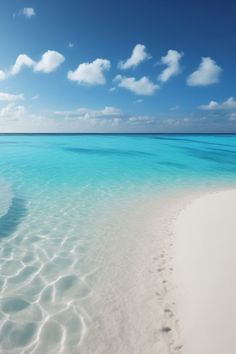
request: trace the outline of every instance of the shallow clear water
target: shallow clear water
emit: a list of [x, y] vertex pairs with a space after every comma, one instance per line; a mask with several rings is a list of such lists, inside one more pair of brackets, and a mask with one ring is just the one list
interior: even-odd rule
[[[89, 304], [95, 297], [99, 307], [99, 294], [94, 294], [94, 289], [106, 262], [103, 252], [106, 240], [114, 238], [114, 224], [118, 235], [119, 215], [114, 208], [125, 214], [131, 199], [142, 200], [146, 194], [156, 197], [164, 193], [188, 187], [209, 187], [234, 183], [236, 179], [236, 135], [148, 135], [0, 135], [0, 287], [1, 291], [0, 310], [0, 353], [77, 353], [89, 332], [92, 320], [97, 315]], [[113, 281], [113, 289], [118, 285], [119, 281]], [[115, 349], [108, 354], [119, 352]], [[107, 285], [112, 280], [108, 276]], [[130, 219], [133, 215], [128, 213]]]

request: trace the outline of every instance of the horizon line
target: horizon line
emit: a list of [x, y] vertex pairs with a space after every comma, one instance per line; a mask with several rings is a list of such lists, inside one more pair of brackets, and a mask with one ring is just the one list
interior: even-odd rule
[[236, 135], [236, 132], [190, 132], [192, 133], [186, 132], [80, 132], [76, 133], [68, 132], [7, 132], [1, 133], [0, 131], [0, 136], [7, 135], [151, 135], [155, 134], [162, 135]]

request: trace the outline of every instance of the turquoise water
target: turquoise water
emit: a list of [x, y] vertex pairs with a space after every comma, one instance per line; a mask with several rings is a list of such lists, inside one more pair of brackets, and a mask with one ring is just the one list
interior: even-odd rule
[[[191, 187], [207, 187], [234, 184], [236, 180], [236, 135], [166, 135], [0, 135], [0, 287], [1, 291], [0, 314], [0, 353], [78, 353], [81, 347], [84, 353], [90, 353], [89, 349], [83, 348], [84, 339], [88, 336], [95, 310], [90, 305], [95, 297], [99, 307], [99, 294], [94, 294], [96, 284], [106, 262], [102, 253], [106, 242], [114, 237], [113, 223], [116, 222], [116, 235], [119, 218], [114, 219], [116, 205], [125, 215], [128, 200], [143, 200], [145, 195], [151, 195], [156, 198], [163, 193]], [[109, 354], [119, 352], [114, 349]]]
[[178, 184], [195, 182], [200, 180], [206, 182], [210, 179], [233, 179], [236, 171], [235, 161], [236, 147], [236, 135], [117, 135], [35, 135], [4, 135], [0, 136], [1, 158], [0, 162], [1, 174], [19, 194], [33, 195], [39, 193], [48, 188], [56, 192], [59, 187], [78, 191], [86, 187], [98, 194], [102, 188], [107, 192], [111, 186], [114, 194], [114, 187], [125, 191], [128, 187], [135, 189], [141, 184], [148, 184], [157, 187], [174, 183]]

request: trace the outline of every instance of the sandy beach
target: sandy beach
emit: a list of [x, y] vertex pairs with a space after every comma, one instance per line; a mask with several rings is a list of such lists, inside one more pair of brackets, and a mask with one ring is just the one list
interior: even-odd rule
[[235, 215], [236, 205], [236, 189], [206, 194], [193, 200], [180, 214], [174, 224], [174, 241], [173, 250], [174, 274], [177, 290], [177, 305], [180, 322], [180, 332], [184, 344], [182, 354], [232, 354], [236, 353], [235, 331], [236, 319], [236, 308], [234, 304], [236, 296], [236, 288], [235, 284], [236, 274], [235, 260], [236, 240], [236, 219]]
[[[191, 136], [92, 136], [41, 136], [7, 136], [1, 138], [0, 145], [4, 151], [1, 162], [2, 174], [0, 181], [0, 270], [0, 353], [29, 354], [55, 353], [68, 354], [197, 354], [234, 354], [234, 283], [234, 216], [236, 192], [216, 192], [234, 185], [236, 172], [233, 168], [236, 154], [235, 137]], [[235, 150], [222, 150], [223, 145]]]

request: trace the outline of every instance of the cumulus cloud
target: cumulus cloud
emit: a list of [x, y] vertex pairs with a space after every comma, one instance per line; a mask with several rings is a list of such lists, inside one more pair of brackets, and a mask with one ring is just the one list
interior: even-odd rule
[[158, 80], [164, 83], [165, 82], [166, 82], [173, 76], [175, 76], [179, 74], [180, 70], [180, 60], [183, 56], [183, 53], [181, 53], [175, 50], [168, 50], [167, 54], [161, 58], [161, 64], [168, 66], [163, 70], [161, 74], [159, 75]]
[[58, 111], [54, 112], [55, 115], [64, 117], [68, 120], [76, 119], [77, 120], [95, 120], [104, 118], [108, 118], [121, 117], [122, 113], [118, 108], [110, 106], [105, 106], [103, 109], [97, 110], [86, 108], [79, 108], [74, 110], [66, 111]]
[[[81, 108], [65, 111], [47, 112], [47, 114], [33, 113], [28, 110], [27, 107], [16, 102], [9, 102], [6, 106], [0, 109], [0, 128], [1, 132], [59, 132], [115, 132], [179, 132], [208, 131], [217, 131], [223, 127], [227, 131], [232, 131], [232, 126], [235, 126], [236, 116], [234, 111], [227, 112], [227, 115], [223, 121], [218, 119], [213, 120], [212, 117], [208, 118], [203, 116], [193, 115], [176, 117], [159, 115], [152, 116], [146, 115], [136, 115], [128, 114], [115, 107], [109, 106], [99, 109]], [[211, 125], [209, 130], [209, 123]]]
[[228, 99], [222, 102], [218, 102], [214, 100], [212, 100], [207, 104], [199, 106], [199, 110], [200, 109], [208, 112], [207, 113], [206, 115], [210, 117], [215, 123], [219, 124], [220, 122], [224, 124], [221, 129], [221, 133], [223, 131], [222, 130], [226, 132], [231, 132], [231, 128], [227, 128], [227, 122], [232, 124], [235, 123], [236, 119], [236, 101], [233, 96], [228, 98]]
[[36, 13], [34, 9], [35, 8], [29, 7], [25, 7], [27, 8], [23, 8], [18, 11], [18, 12], [13, 14], [13, 17], [19, 16], [23, 16], [27, 18], [27, 19], [31, 19], [32, 17], [36, 15]]
[[35, 62], [27, 55], [23, 54], [20, 54], [17, 58], [15, 63], [12, 67], [10, 71], [10, 75], [15, 75], [19, 73], [24, 66], [27, 67], [33, 67], [35, 66]]
[[118, 65], [119, 68], [123, 70], [124, 70], [137, 67], [139, 64], [151, 58], [151, 55], [146, 52], [146, 48], [145, 45], [139, 44], [137, 44], [133, 49], [131, 56], [126, 60], [124, 61], [120, 61]]
[[20, 105], [11, 101], [4, 107], [0, 109], [0, 130], [3, 132], [66, 132], [106, 132], [131, 131], [135, 125], [135, 130], [150, 125], [150, 118], [143, 116], [131, 116], [126, 114], [116, 107], [110, 106], [106, 106], [100, 109], [82, 108], [78, 108], [73, 110], [63, 111], [47, 112], [47, 115], [31, 113], [24, 105]]
[[155, 119], [151, 117], [147, 116], [132, 116], [128, 118], [128, 123], [131, 124], [142, 124], [149, 125], [154, 123], [155, 121]]
[[138, 129], [141, 127], [149, 127], [150, 125], [155, 123], [155, 118], [148, 116], [138, 116], [126, 114], [119, 109], [111, 106], [107, 106], [102, 109], [97, 110], [88, 108], [79, 108], [74, 110], [68, 111], [58, 111], [54, 112], [54, 115], [63, 119], [68, 124], [79, 124], [77, 125], [86, 129], [102, 129], [115, 131], [114, 129], [124, 130], [124, 131], [132, 129], [132, 126]]
[[108, 130], [118, 126], [122, 122], [124, 121], [124, 116], [123, 112], [119, 109], [111, 106], [107, 106], [101, 109], [79, 108], [74, 110], [68, 111], [58, 111], [54, 112], [54, 117], [61, 117], [65, 123], [72, 127], [74, 126], [74, 129], [84, 129], [85, 131], [89, 131], [94, 129], [103, 130], [103, 129]]
[[0, 70], [0, 80], [4, 80], [11, 76], [14, 76], [18, 74], [22, 69], [24, 67], [32, 68], [34, 72], [38, 72], [49, 73], [56, 70], [64, 61], [65, 59], [63, 55], [56, 51], [50, 50], [48, 50], [48, 51], [44, 53], [39, 61], [35, 61], [25, 54], [20, 54], [17, 58], [14, 65], [9, 69], [11, 70], [5, 70], [7, 71]]
[[65, 59], [63, 55], [56, 51], [50, 50], [49, 50], [43, 54], [40, 61], [34, 64], [34, 71], [38, 72], [49, 73], [54, 71], [63, 63]]
[[139, 79], [135, 79], [134, 77], [127, 77], [119, 75], [117, 75], [114, 80], [114, 81], [118, 83], [118, 86], [126, 89], [138, 95], [144, 95], [148, 96], [153, 95], [156, 90], [159, 86], [153, 83], [145, 76]]
[[118, 108], [111, 106], [106, 106], [100, 109], [82, 108], [78, 108], [73, 110], [63, 111], [48, 112], [47, 115], [34, 114], [28, 111], [26, 107], [10, 101], [5, 107], [0, 108], [0, 128], [2, 132], [66, 132], [102, 132], [133, 131], [133, 129], [142, 131], [146, 127], [151, 129], [150, 124], [156, 122], [154, 118], [147, 116], [135, 116], [124, 113]]
[[0, 81], [5, 80], [7, 77], [6, 73], [2, 70], [0, 70]]
[[[46, 117], [42, 115], [29, 112], [27, 108], [23, 105], [18, 104], [13, 102], [9, 102], [6, 106], [0, 108], [0, 128], [1, 132], [12, 132], [16, 133], [23, 132], [21, 133], [28, 132], [49, 132], [58, 131], [60, 124], [57, 124], [57, 122], [49, 117]], [[64, 132], [66, 128], [64, 125]]]
[[219, 82], [219, 78], [222, 70], [216, 63], [214, 60], [209, 57], [202, 57], [201, 62], [199, 66], [196, 71], [193, 72], [187, 79], [187, 85], [192, 86], [205, 86], [217, 83]]
[[68, 79], [72, 81], [76, 81], [78, 84], [91, 85], [103, 85], [106, 83], [106, 79], [104, 75], [104, 72], [109, 70], [111, 65], [109, 60], [105, 59], [101, 59], [99, 58], [90, 63], [85, 63], [79, 64], [76, 70], [74, 71], [69, 71], [67, 75]]
[[20, 119], [24, 117], [26, 113], [26, 109], [25, 106], [21, 105], [17, 105], [14, 103], [9, 103], [4, 107], [0, 109], [0, 118], [4, 118], [6, 120], [11, 121], [15, 121]]
[[25, 17], [30, 19], [32, 17], [36, 15], [34, 8], [28, 7], [30, 8], [24, 8], [22, 9], [22, 13]]
[[182, 117], [178, 118], [170, 118], [166, 119], [165, 123], [170, 126], [174, 127], [175, 126], [182, 126], [188, 125], [194, 123], [198, 123], [198, 122], [203, 120], [202, 118], [198, 118], [186, 117]]
[[218, 101], [213, 101], [213, 100], [209, 102], [209, 103], [205, 105], [202, 105], [198, 108], [205, 110], [213, 111], [216, 110], [232, 110], [236, 109], [236, 101], [232, 96], [225, 101], [221, 103], [216, 102]]
[[24, 100], [24, 95], [22, 94], [14, 95], [16, 94], [11, 94], [3, 92], [0, 92], [0, 101], [11, 102]]

